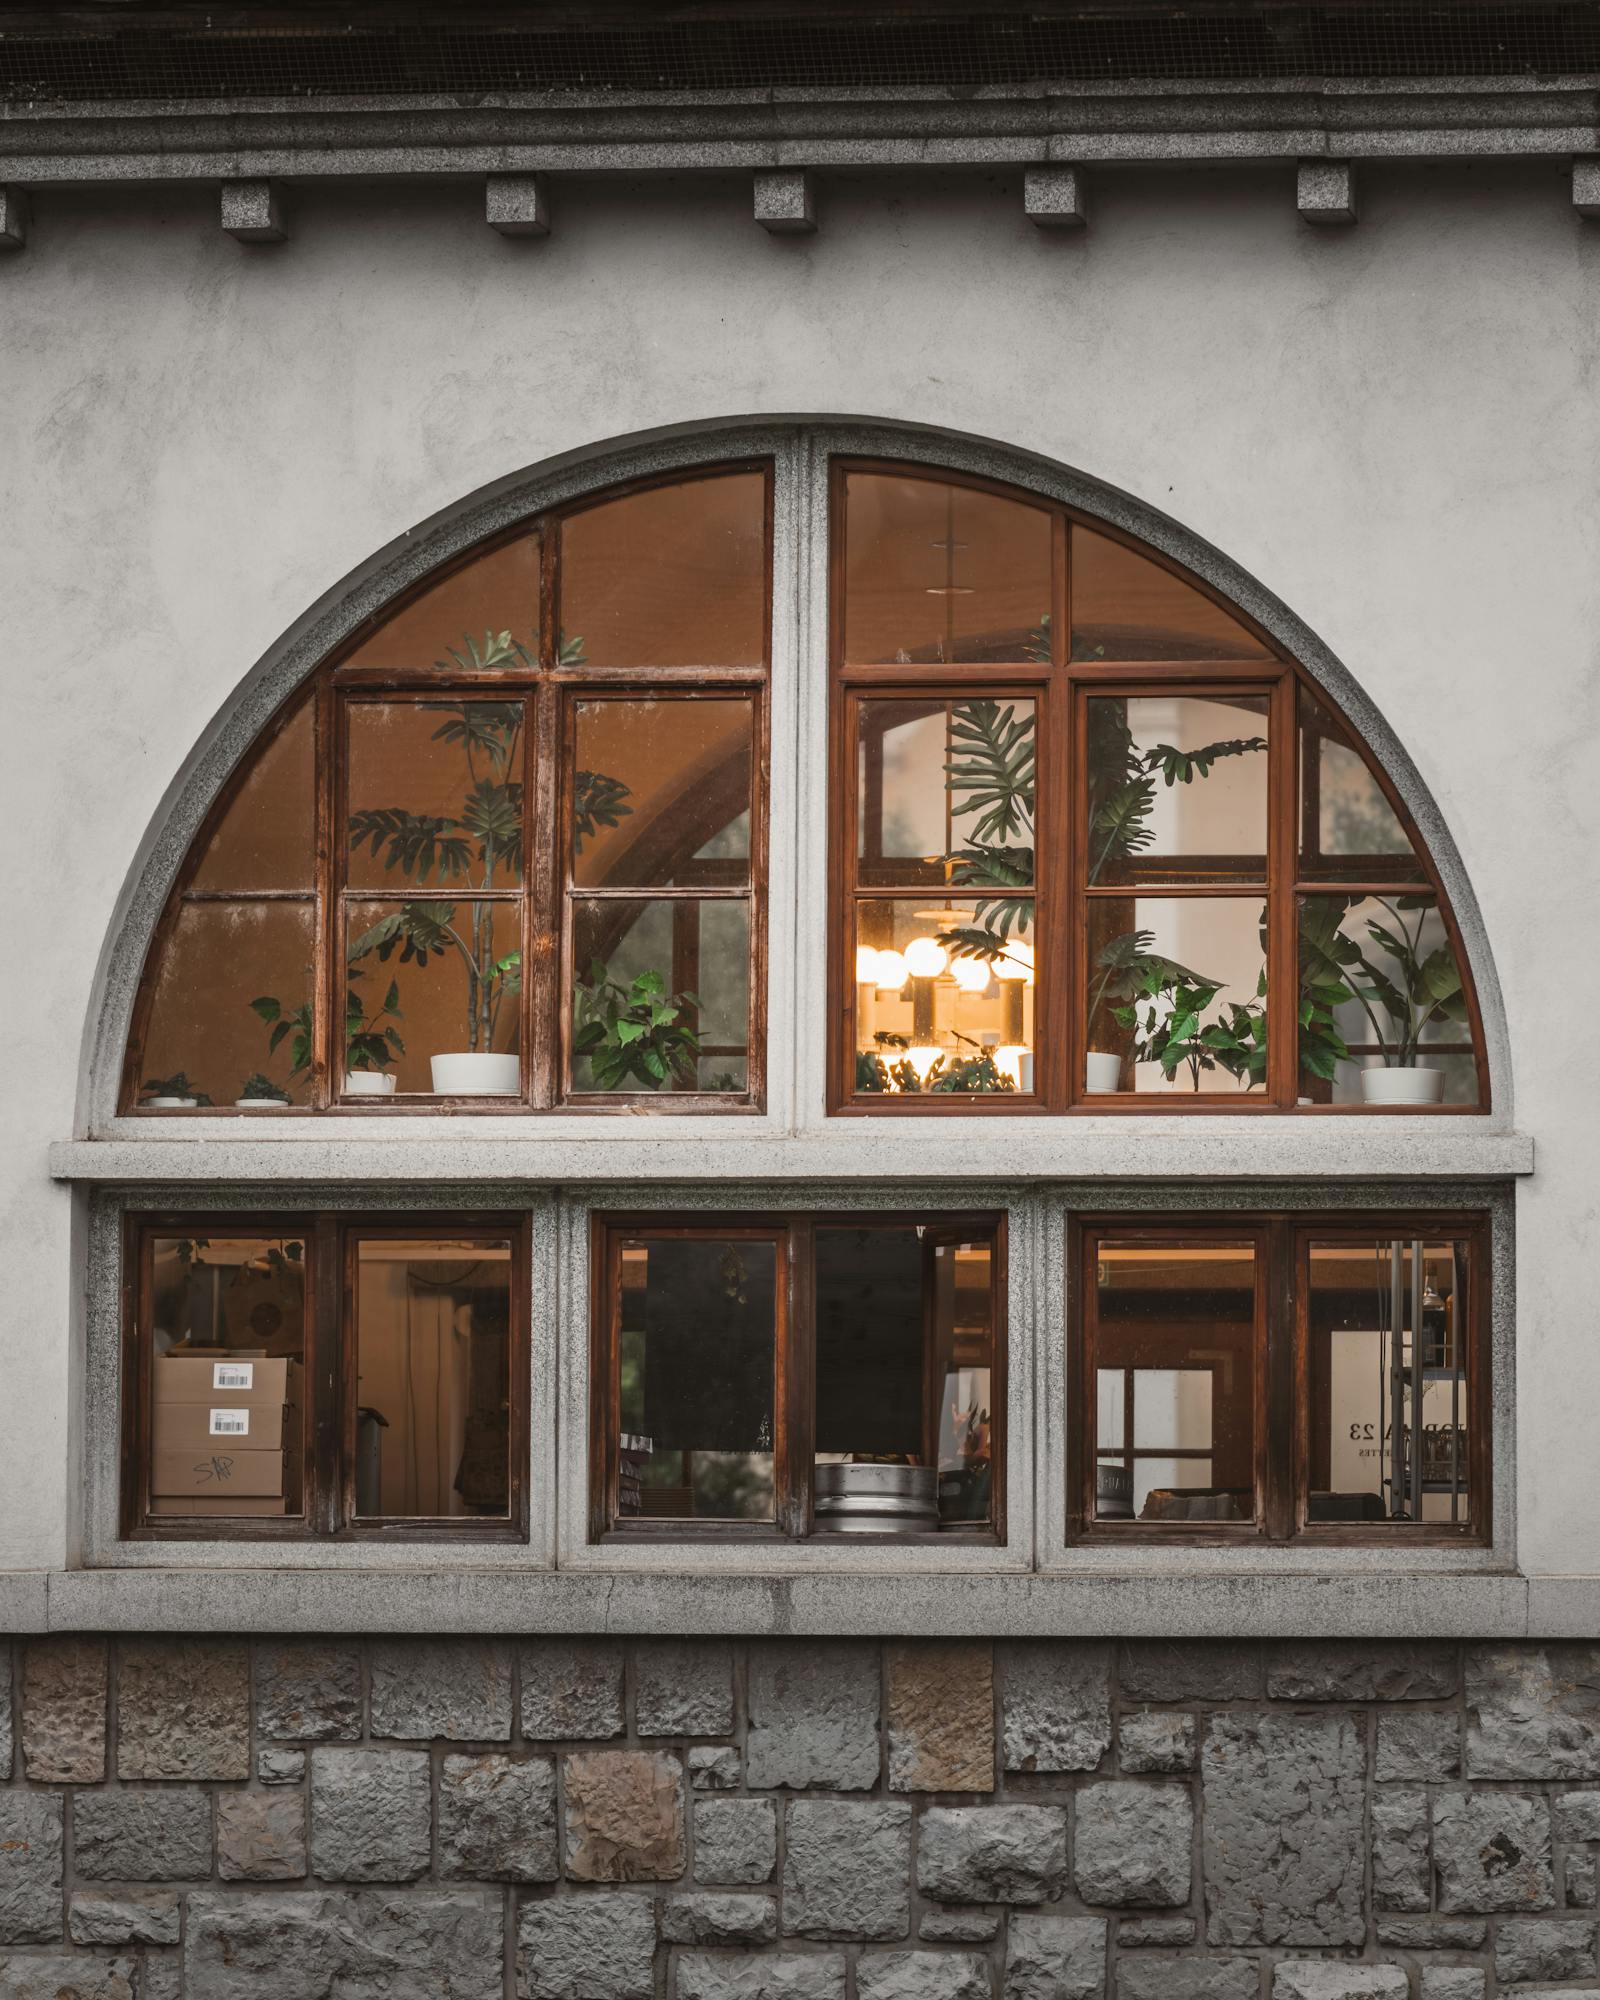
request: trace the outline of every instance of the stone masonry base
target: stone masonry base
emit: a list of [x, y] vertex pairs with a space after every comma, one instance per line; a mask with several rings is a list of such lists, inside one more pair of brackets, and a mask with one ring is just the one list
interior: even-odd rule
[[119, 1639], [47, 1637], [0, 1652], [0, 2000], [808, 2000], [1455, 2000], [1595, 1992], [1600, 1800], [1600, 1647], [1584, 1645], [1073, 1643]]

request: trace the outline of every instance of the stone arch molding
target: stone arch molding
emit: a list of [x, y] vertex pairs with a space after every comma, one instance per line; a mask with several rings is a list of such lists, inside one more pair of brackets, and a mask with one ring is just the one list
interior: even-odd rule
[[609, 440], [553, 457], [478, 489], [397, 538], [338, 581], [249, 668], [212, 718], [162, 800], [127, 870], [98, 964], [81, 1049], [77, 1136], [149, 1134], [149, 1126], [117, 1115], [121, 1068], [141, 973], [162, 912], [206, 814], [279, 706], [344, 641], [403, 591], [483, 540], [545, 511], [619, 482], [679, 472], [734, 455], [772, 455], [777, 464], [775, 616], [788, 578], [802, 601], [788, 606], [800, 662], [814, 665], [819, 700], [825, 649], [827, 467], [839, 455], [895, 460], [999, 481], [1093, 516], [1169, 557], [1244, 611], [1333, 699], [1394, 785], [1449, 897], [1478, 1000], [1492, 1103], [1477, 1130], [1512, 1130], [1512, 1070], [1502, 994], [1481, 912], [1456, 842], [1417, 766], [1355, 674], [1272, 592], [1203, 538], [1150, 505], [1073, 468], [1004, 442], [901, 422], [797, 415], [684, 425]]

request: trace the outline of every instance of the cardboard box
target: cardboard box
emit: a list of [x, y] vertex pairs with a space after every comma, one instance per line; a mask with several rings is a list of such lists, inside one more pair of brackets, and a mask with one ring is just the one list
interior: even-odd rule
[[287, 1511], [287, 1503], [282, 1496], [196, 1498], [157, 1496], [150, 1501], [150, 1516], [181, 1516], [200, 1520], [220, 1517], [265, 1516], [283, 1516]]
[[246, 1405], [157, 1402], [153, 1408], [153, 1445], [156, 1452], [201, 1452], [219, 1449], [265, 1451], [282, 1450], [285, 1439], [285, 1405], [277, 1404], [268, 1409], [253, 1409]]
[[197, 1496], [224, 1498], [232, 1495], [282, 1498], [284, 1489], [284, 1457], [281, 1450], [263, 1451], [212, 1448], [199, 1450], [158, 1450], [153, 1453], [151, 1492], [160, 1497]]
[[155, 1409], [173, 1405], [216, 1405], [262, 1411], [282, 1407], [293, 1398], [298, 1401], [300, 1362], [284, 1357], [237, 1356], [215, 1353], [200, 1355], [182, 1352], [156, 1356], [153, 1367], [152, 1392]]

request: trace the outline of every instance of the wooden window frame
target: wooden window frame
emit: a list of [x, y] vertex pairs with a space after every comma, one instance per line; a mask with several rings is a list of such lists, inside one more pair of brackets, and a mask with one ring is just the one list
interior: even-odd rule
[[[719, 460], [589, 491], [476, 545], [382, 606], [283, 705], [243, 756], [196, 833], [150, 944], [134, 1008], [121, 1085], [121, 1114], [166, 1118], [218, 1117], [500, 1115], [549, 1110], [664, 1115], [761, 1115], [766, 1108], [767, 948], [775, 459], [762, 456]], [[752, 701], [749, 888], [721, 893], [747, 898], [750, 912], [748, 1063], [746, 1090], [574, 1091], [567, 1086], [571, 1030], [569, 904], [571, 758], [565, 754], [574, 706], [585, 697], [643, 699], [720, 696]], [[562, 664], [559, 657], [560, 534], [565, 519], [642, 492], [753, 472], [763, 477], [763, 656], [749, 667], [615, 667]], [[344, 1094], [341, 1032], [346, 981], [345, 924], [348, 904], [430, 900], [503, 900], [517, 907], [523, 974], [518, 1014], [521, 1090], [516, 1099], [427, 1092], [405, 1101]], [[347, 838], [348, 710], [355, 703], [515, 698], [526, 703], [522, 749], [524, 873], [521, 887], [469, 898], [460, 886], [350, 888]], [[157, 974], [183, 907], [195, 902], [308, 904], [315, 920], [312, 1061], [306, 1102], [271, 1113], [223, 1105], [153, 1110], [138, 1103]], [[377, 629], [460, 569], [531, 533], [539, 536], [538, 655], [526, 664], [438, 675], [421, 666], [402, 669], [350, 663]], [[212, 838], [254, 769], [261, 750], [309, 705], [312, 709], [316, 808], [314, 883], [309, 890], [197, 891], [191, 886]], [[683, 892], [649, 888], [635, 892], [641, 901]]]
[[[1079, 1115], [1483, 1116], [1491, 1110], [1491, 1088], [1481, 1014], [1462, 935], [1435, 865], [1403, 800], [1336, 703], [1244, 612], [1159, 550], [1097, 518], [1016, 486], [915, 462], [840, 456], [831, 460], [829, 478], [829, 572], [830, 788], [827, 1107], [831, 1115], [905, 1117]], [[950, 700], [1024, 698], [1036, 702], [1035, 856], [1056, 856], [1055, 865], [1034, 867], [1035, 1087], [1031, 1093], [898, 1095], [855, 1090], [854, 916], [858, 903], [931, 892], [864, 889], [858, 879], [857, 719], [862, 701], [897, 697]], [[1474, 1104], [1300, 1104], [1297, 1035], [1271, 1034], [1265, 1090], [1091, 1094], [1086, 1092], [1089, 903], [1100, 895], [1259, 897], [1267, 912], [1268, 1020], [1295, 1021], [1298, 983], [1297, 908], [1306, 896], [1414, 893], [1433, 896], [1462, 978], [1469, 1026], [1458, 1042], [1428, 1044], [1430, 1054], [1471, 1052], [1478, 1089]], [[848, 481], [863, 473], [956, 486], [1036, 508], [1052, 517], [1050, 660], [960, 664], [850, 664], [844, 656]], [[1086, 883], [1087, 701], [1094, 695], [1214, 694], [1256, 691], [1268, 697], [1268, 815], [1264, 880], [1184, 883], [1176, 870], [1138, 889]], [[1123, 546], [1210, 600], [1258, 639], [1268, 656], [1233, 660], [1071, 661], [1071, 531], [1075, 526]], [[1302, 690], [1347, 733], [1412, 844], [1416, 867], [1375, 880], [1373, 870], [1318, 879], [1300, 869]]]
[[[531, 1216], [526, 1212], [284, 1211], [140, 1211], [123, 1217], [120, 1497], [121, 1538], [125, 1541], [178, 1542], [213, 1541], [396, 1543], [520, 1543], [528, 1541], [531, 1416]], [[291, 1237], [304, 1242], [306, 1301], [303, 1428], [304, 1508], [299, 1516], [156, 1516], [149, 1511], [151, 1453], [151, 1242], [173, 1234]], [[510, 1242], [508, 1513], [499, 1517], [357, 1517], [354, 1504], [357, 1347], [355, 1284], [357, 1244], [375, 1237], [406, 1240], [432, 1234]]]
[[[1205, 1212], [1133, 1218], [1114, 1214], [1069, 1216], [1067, 1283], [1067, 1541], [1075, 1546], [1158, 1545], [1364, 1547], [1486, 1547], [1492, 1543], [1491, 1220], [1484, 1212], [1370, 1211]], [[1312, 1244], [1458, 1238], [1466, 1248], [1467, 1517], [1459, 1522], [1318, 1523], [1310, 1520], [1311, 1407], [1309, 1254]], [[1096, 1518], [1095, 1470], [1097, 1451], [1096, 1343], [1099, 1245], [1108, 1241], [1123, 1244], [1253, 1244], [1256, 1257], [1254, 1406], [1255, 1520], [1156, 1523]]]
[[[685, 1213], [681, 1211], [596, 1211], [590, 1217], [589, 1543], [648, 1547], [683, 1542], [782, 1544], [809, 1539], [825, 1547], [862, 1546], [1004, 1547], [1006, 1542], [1008, 1347], [1006, 1302], [1008, 1289], [1007, 1218], [1003, 1211], [862, 1211]], [[815, 1340], [813, 1240], [817, 1230], [831, 1228], [922, 1228], [925, 1244], [987, 1238], [990, 1246], [991, 1382], [991, 1522], [910, 1533], [831, 1535], [814, 1520]], [[767, 1522], [619, 1517], [621, 1250], [624, 1239], [642, 1236], [673, 1240], [742, 1238], [774, 1242], [779, 1248], [774, 1360], [774, 1520]]]

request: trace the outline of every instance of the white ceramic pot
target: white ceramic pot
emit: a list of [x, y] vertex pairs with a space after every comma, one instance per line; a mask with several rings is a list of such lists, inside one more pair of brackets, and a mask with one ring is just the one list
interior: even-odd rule
[[145, 1098], [141, 1100], [141, 1108], [152, 1109], [195, 1108], [198, 1102], [196, 1098], [188, 1096], [172, 1096], [168, 1095]]
[[292, 1108], [279, 1099], [262, 1099], [258, 1098], [250, 1099], [241, 1098], [235, 1101], [235, 1107], [247, 1111], [260, 1111]]
[[1380, 1066], [1364, 1069], [1361, 1073], [1362, 1100], [1369, 1104], [1414, 1105], [1436, 1104], [1442, 1100], [1445, 1077], [1441, 1070], [1415, 1066], [1395, 1067]]
[[520, 1063], [517, 1054], [485, 1053], [455, 1053], [431, 1058], [432, 1085], [435, 1094], [514, 1096], [520, 1095]]
[[1086, 1079], [1085, 1088], [1087, 1094], [1109, 1094], [1117, 1092], [1120, 1088], [1124, 1060], [1120, 1055], [1091, 1050], [1086, 1053]]
[[396, 1079], [393, 1074], [379, 1071], [346, 1071], [344, 1079], [344, 1091], [346, 1095], [361, 1096], [392, 1096], [396, 1089]]

